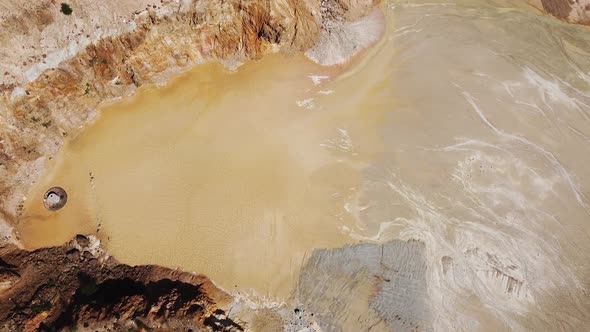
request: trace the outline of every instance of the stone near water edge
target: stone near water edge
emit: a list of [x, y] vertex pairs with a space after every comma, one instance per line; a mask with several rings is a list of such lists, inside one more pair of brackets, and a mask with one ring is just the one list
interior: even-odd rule
[[46, 208], [51, 211], [56, 211], [62, 208], [66, 205], [67, 201], [67, 194], [63, 188], [57, 187], [52, 187], [44, 193], [43, 203]]

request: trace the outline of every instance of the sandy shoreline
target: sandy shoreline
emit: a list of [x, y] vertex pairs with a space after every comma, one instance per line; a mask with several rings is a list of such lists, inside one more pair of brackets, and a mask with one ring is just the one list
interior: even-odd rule
[[[14, 64], [2, 64], [21, 71], [13, 72], [8, 70], [1, 83], [3, 94], [0, 106], [0, 134], [3, 151], [0, 170], [0, 226], [2, 242], [17, 242], [8, 225], [16, 222], [29, 188], [47, 167], [47, 160], [57, 152], [65, 140], [78, 134], [86, 124], [92, 122], [100, 105], [134, 93], [139, 86], [153, 84], [159, 85], [200, 63], [208, 61], [219, 61], [231, 67], [249, 58], [258, 58], [266, 53], [303, 51], [314, 45], [324, 26], [329, 26], [332, 32], [355, 24], [346, 20], [356, 21], [371, 9], [373, 1], [354, 1], [343, 8], [338, 2], [315, 3], [289, 4], [306, 7], [293, 12], [283, 9], [258, 7], [254, 1], [247, 13], [254, 15], [251, 19], [238, 7], [219, 8], [212, 2], [205, 8], [186, 2], [166, 1], [153, 6], [141, 2], [117, 7], [116, 24], [113, 28], [105, 28], [108, 23], [96, 23], [102, 17], [90, 15], [92, 6], [80, 13], [78, 8], [87, 8], [84, 1], [73, 3], [73, 8], [79, 16], [65, 17], [56, 6], [48, 7], [42, 2], [28, 10], [45, 19], [47, 29], [62, 29], [73, 24], [86, 32], [85, 24], [99, 31], [90, 35], [75, 33], [55, 34], [52, 38], [62, 38], [70, 44], [68, 53], [51, 53], [51, 48], [63, 49], [63, 42], [43, 42], [45, 49], [33, 46], [13, 53]], [[245, 25], [233, 35], [224, 32], [221, 40], [209, 26], [219, 19], [230, 27], [236, 19], [252, 26]], [[340, 58], [346, 53], [351, 57], [369, 43], [356, 38], [339, 44]], [[282, 30], [268, 30], [266, 21], [276, 24], [282, 20]], [[31, 34], [31, 44], [44, 37], [43, 30], [40, 35]], [[198, 18], [203, 12], [215, 8], [205, 20]], [[250, 35], [259, 29], [255, 40], [249, 41]], [[31, 59], [18, 64], [23, 55]], [[189, 36], [181, 34], [184, 29], [192, 32]], [[9, 17], [3, 22], [7, 23], [16, 19]], [[338, 24], [329, 23], [338, 20]]]
[[[577, 27], [537, 13], [525, 3], [458, 1], [449, 7], [445, 1], [398, 2], [387, 11], [389, 27], [376, 47], [355, 56], [351, 71], [324, 86], [328, 74], [321, 69], [304, 73], [301, 96], [277, 98], [276, 105], [288, 100], [296, 115], [329, 110], [332, 114], [365, 113], [323, 136], [320, 146], [331, 151], [340, 160], [351, 158], [371, 167], [362, 173], [363, 192], [335, 204], [355, 220], [339, 230], [356, 244], [333, 243], [304, 257], [293, 297], [286, 304], [240, 292], [233, 298], [206, 278], [158, 267], [128, 267], [99, 249], [96, 238], [82, 236], [65, 245], [31, 252], [0, 244], [3, 260], [0, 283], [0, 295], [16, 298], [17, 302], [1, 301], [0, 316], [14, 326], [62, 325], [61, 316], [79, 325], [90, 316], [120, 322], [114, 313], [124, 312], [126, 322], [137, 327], [142, 322], [161, 328], [162, 316], [237, 330], [235, 324], [256, 330], [316, 331], [324, 329], [423, 330], [547, 330], [562, 329], [583, 331], [590, 318], [588, 290], [588, 186], [590, 175], [587, 167], [588, 117], [588, 36], [584, 27]], [[285, 1], [281, 12], [265, 7], [226, 7], [207, 23], [198, 7], [169, 17], [150, 15], [133, 32], [99, 41], [19, 89], [4, 94], [0, 107], [0, 214], [12, 224], [23, 211], [22, 199], [63, 145], [87, 126], [105, 100], [113, 100], [145, 88], [157, 99], [157, 85], [165, 82], [202, 61], [219, 61], [229, 68], [272, 52], [297, 53], [307, 51], [309, 57], [339, 69], [358, 43], [366, 46], [380, 34], [377, 20], [362, 18], [369, 10], [361, 4], [357, 12], [342, 12], [342, 1], [331, 1], [327, 7], [297, 7], [298, 15], [284, 8], [303, 4]], [[277, 131], [278, 137], [255, 132], [252, 146], [269, 146], [265, 168], [249, 177], [237, 171], [258, 168], [243, 148], [237, 165], [226, 174], [266, 185], [269, 200], [298, 201], [281, 194], [299, 190], [306, 181], [280, 182], [286, 177], [271, 171], [315, 164], [316, 157], [284, 158], [282, 146], [303, 157], [316, 140], [303, 141], [314, 124], [335, 124], [332, 117], [301, 125], [301, 131]], [[128, 277], [140, 291], [112, 302], [105, 310], [88, 305]], [[263, 235], [281, 234], [275, 214], [268, 214], [271, 227], [234, 232], [233, 241], [248, 249]], [[180, 281], [146, 307], [141, 292], [162, 278]], [[214, 300], [202, 302], [179, 301], [178, 311], [162, 309], [183, 295], [182, 288]], [[201, 207], [227, 204], [188, 204], [190, 209], [182, 210], [173, 199], [168, 206], [187, 215], [207, 215]], [[325, 171], [313, 179], [354, 180], [354, 172]], [[211, 175], [197, 181], [218, 189], [219, 166], [210, 165]], [[245, 121], [211, 112], [216, 122], [240, 128]], [[81, 169], [82, 181], [104, 185], [99, 173]], [[233, 139], [210, 135], [223, 143], [214, 152], [232, 151]], [[155, 219], [162, 231], [149, 241], [158, 242], [167, 229], [167, 215]], [[149, 160], [153, 167], [176, 160], [164, 148], [161, 160]], [[279, 70], [272, 70], [262, 80], [271, 86], [282, 77]], [[187, 133], [195, 133], [190, 112], [188, 119], [177, 118]], [[355, 155], [363, 145], [375, 162], [368, 163]], [[177, 245], [190, 255], [193, 236]], [[238, 90], [245, 93], [257, 80], [246, 78]], [[214, 221], [201, 227], [208, 236], [218, 230]], [[175, 179], [187, 195], [197, 186]], [[230, 184], [223, 197], [245, 192]], [[78, 278], [76, 267], [90, 276], [91, 283]], [[122, 152], [134, 172], [133, 152]], [[220, 132], [222, 127], [205, 125], [198, 130]], [[193, 292], [195, 284], [208, 285], [206, 293]], [[230, 110], [250, 101], [244, 97], [239, 104], [224, 103]], [[249, 204], [255, 221], [261, 205]], [[238, 72], [267, 62], [248, 62]], [[291, 128], [280, 122], [260, 128]], [[108, 151], [124, 140], [111, 135], [117, 141], [106, 147]], [[117, 192], [117, 178], [106, 179]], [[248, 273], [248, 259], [243, 259], [242, 272]], [[141, 214], [147, 198], [136, 203]], [[536, 5], [547, 9], [548, 1], [535, 1]], [[333, 103], [321, 110], [323, 97]], [[190, 152], [194, 139], [183, 145]], [[210, 22], [226, 22], [220, 29]], [[247, 257], [249, 250], [234, 250]], [[146, 321], [131, 321], [136, 314]], [[188, 101], [205, 99], [188, 95]], [[284, 139], [299, 137], [297, 144]], [[226, 250], [227, 243], [213, 243]], [[266, 257], [258, 251], [253, 258]]]

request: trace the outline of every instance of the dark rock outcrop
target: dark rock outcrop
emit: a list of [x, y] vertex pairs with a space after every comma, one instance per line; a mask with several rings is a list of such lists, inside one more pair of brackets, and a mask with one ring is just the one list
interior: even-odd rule
[[197, 331], [209, 327], [215, 331], [240, 331], [242, 327], [227, 317], [222, 307], [229, 302], [229, 296], [217, 288], [206, 277], [155, 266], [130, 266], [118, 263], [114, 258], [106, 256], [97, 249], [95, 241], [79, 234], [72, 242], [67, 245], [28, 252], [12, 246], [6, 246], [0, 249], [0, 323], [4, 330], [21, 331], [59, 331], [74, 327], [80, 329], [121, 330], [180, 329]]

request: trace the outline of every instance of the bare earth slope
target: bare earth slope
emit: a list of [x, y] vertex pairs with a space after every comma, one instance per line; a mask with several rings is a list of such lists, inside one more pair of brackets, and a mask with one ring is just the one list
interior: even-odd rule
[[218, 306], [228, 302], [229, 296], [217, 288], [205, 277], [171, 270], [155, 266], [144, 266], [132, 267], [120, 264], [97, 249], [95, 239], [79, 235], [70, 243], [63, 246], [28, 252], [6, 247], [1, 250], [0, 273], [3, 279], [0, 288], [3, 299], [0, 303], [0, 318], [3, 330], [61, 330], [70, 326], [78, 326], [90, 329], [138, 329], [144, 327], [157, 327], [169, 329], [187, 329], [200, 330], [207, 326], [220, 331], [223, 326], [241, 330], [240, 326], [227, 318]]
[[[0, 1], [0, 54], [2, 58], [0, 65], [0, 256], [0, 330], [61, 330], [71, 326], [91, 330], [100, 328], [110, 330], [155, 328], [200, 330], [207, 327], [214, 330], [242, 330], [241, 326], [228, 318], [220, 308], [227, 306], [232, 299], [205, 277], [153, 266], [130, 267], [120, 264], [103, 252], [95, 240], [80, 236], [64, 246], [28, 252], [18, 248], [19, 242], [12, 229], [30, 187], [45, 170], [46, 162], [54, 156], [66, 139], [76, 135], [96, 116], [98, 105], [135, 93], [138, 87], [147, 84], [164, 84], [170, 77], [205, 61], [220, 61], [231, 68], [248, 59], [255, 59], [272, 52], [302, 52], [314, 46], [322, 33], [338, 29], [339, 24], [359, 19], [372, 10], [376, 0], [172, 1], [105, 1], [75, 0], [68, 3], [73, 12], [67, 15], [61, 11], [61, 3], [43, 0], [24, 3]], [[270, 314], [261, 320], [254, 315], [255, 324], [267, 326], [274, 316]]]
[[[377, 1], [373, 0], [161, 1], [103, 1], [77, 0], [69, 3], [73, 11], [70, 15], [62, 14], [60, 2], [38, 0], [24, 4], [1, 0], [0, 36], [0, 227], [0, 330], [59, 330], [76, 325], [81, 329], [193, 329], [242, 330], [246, 326], [224, 312], [233, 300], [205, 277], [152, 266], [131, 267], [120, 264], [103, 252], [93, 238], [82, 236], [63, 246], [28, 252], [18, 248], [19, 242], [12, 229], [29, 188], [45, 170], [47, 161], [61, 148], [66, 138], [77, 135], [96, 116], [98, 105], [131, 94], [144, 84], [163, 84], [173, 75], [206, 61], [220, 61], [229, 67], [274, 52], [306, 52], [312, 58], [332, 64], [344, 57], [316, 44], [345, 38], [347, 34], [340, 29], [342, 22], [354, 21], [367, 14]], [[361, 323], [362, 327], [374, 324], [376, 330], [425, 328], [431, 313], [426, 303], [424, 247], [421, 243], [393, 241], [381, 246], [364, 245], [314, 252], [301, 277], [296, 297], [335, 330]], [[564, 21], [588, 24], [589, 1], [541, 0], [527, 2]], [[294, 330], [307, 327], [306, 314], [296, 309], [297, 320], [288, 323], [275, 312], [267, 312], [264, 319], [255, 315], [249, 318], [256, 330], [275, 330], [291, 324]], [[404, 297], [413, 305], [396, 308], [402, 315], [394, 316], [382, 309], [390, 303], [389, 298]], [[365, 310], [340, 301], [342, 297], [357, 298], [359, 293], [372, 311], [368, 317]], [[508, 280], [507, 293], [514, 293], [521, 287], [518, 280], [494, 270], [492, 277], [500, 276]], [[449, 256], [440, 260], [443, 272], [461, 271]], [[362, 256], [358, 267], [344, 269], [351, 257]], [[337, 308], [343, 313], [335, 317], [329, 312], [320, 312], [324, 307]], [[395, 266], [382, 265], [381, 257], [388, 257]], [[475, 251], [465, 253], [475, 260], [479, 254]], [[358, 317], [374, 318], [375, 322], [359, 321]], [[335, 271], [341, 273], [328, 279], [321, 279]], [[397, 271], [407, 272], [408, 276], [396, 275]], [[340, 291], [343, 284], [350, 293]]]

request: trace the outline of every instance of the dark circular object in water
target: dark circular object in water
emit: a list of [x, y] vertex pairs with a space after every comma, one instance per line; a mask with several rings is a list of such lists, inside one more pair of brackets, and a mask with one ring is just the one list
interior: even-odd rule
[[46, 208], [51, 211], [56, 211], [64, 207], [67, 201], [67, 194], [63, 188], [57, 187], [53, 187], [45, 192], [43, 199], [43, 203]]

